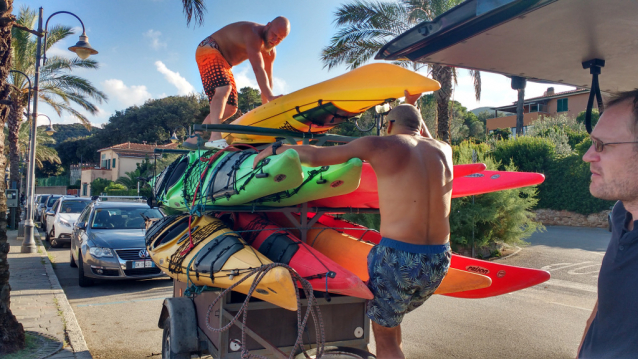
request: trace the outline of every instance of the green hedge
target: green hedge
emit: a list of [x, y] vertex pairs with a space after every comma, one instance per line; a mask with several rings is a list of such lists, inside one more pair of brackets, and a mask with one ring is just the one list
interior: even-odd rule
[[509, 163], [513, 162], [519, 171], [545, 173], [556, 154], [555, 149], [555, 144], [546, 138], [521, 136], [515, 139], [510, 139], [496, 142], [496, 148], [493, 150], [492, 155], [496, 162], [500, 162], [499, 170], [504, 170]]

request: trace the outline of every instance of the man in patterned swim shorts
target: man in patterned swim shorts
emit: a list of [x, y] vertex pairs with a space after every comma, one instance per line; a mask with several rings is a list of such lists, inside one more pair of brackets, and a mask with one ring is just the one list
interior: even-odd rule
[[401, 323], [404, 315], [422, 305], [436, 290], [449, 269], [451, 254], [449, 244], [450, 230], [449, 221], [452, 187], [452, 149], [448, 144], [432, 138], [414, 104], [420, 95], [410, 95], [406, 90], [406, 104], [395, 107], [387, 116], [389, 123], [386, 137], [368, 136], [362, 137], [342, 146], [319, 147], [315, 146], [289, 146], [278, 143], [264, 150], [255, 158], [254, 166], [267, 156], [280, 153], [290, 148], [298, 151], [302, 164], [309, 166], [326, 166], [342, 163], [352, 158], [359, 158], [370, 163], [377, 175], [382, 241], [372, 249], [368, 257], [368, 267], [370, 278], [368, 285], [375, 297], [367, 303], [367, 315], [371, 319], [376, 343], [377, 358], [404, 358], [401, 346]]
[[[200, 43], [196, 52], [196, 59], [205, 91], [208, 97], [210, 105], [210, 113], [202, 123], [207, 124], [219, 124], [233, 115], [237, 111], [238, 101], [237, 89], [231, 68], [248, 59], [255, 73], [256, 79], [261, 91], [262, 105], [280, 96], [275, 96], [272, 91], [273, 83], [272, 69], [276, 53], [275, 47], [287, 36], [290, 30], [290, 22], [284, 17], [278, 17], [265, 25], [249, 22], [237, 22], [226, 26], [211, 35]], [[228, 145], [219, 132], [212, 132], [209, 141], [204, 146], [211, 148], [223, 148]], [[197, 137], [191, 137], [183, 145], [188, 148], [197, 148]]]

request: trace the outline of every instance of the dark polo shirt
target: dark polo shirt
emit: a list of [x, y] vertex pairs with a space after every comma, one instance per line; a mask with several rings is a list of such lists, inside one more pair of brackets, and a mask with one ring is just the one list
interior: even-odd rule
[[579, 357], [584, 359], [613, 358], [638, 358], [638, 221], [634, 221], [633, 231], [627, 231], [627, 225], [632, 219], [631, 214], [627, 212], [620, 200], [614, 207], [612, 213], [612, 237], [603, 260], [598, 281], [598, 311], [585, 337]]

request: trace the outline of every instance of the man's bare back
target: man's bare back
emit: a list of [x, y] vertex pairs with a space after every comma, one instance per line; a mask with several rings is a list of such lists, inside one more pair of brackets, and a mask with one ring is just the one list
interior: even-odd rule
[[375, 139], [386, 150], [373, 152], [368, 159], [377, 176], [382, 236], [403, 242], [420, 245], [434, 245], [448, 243], [450, 234], [449, 218], [452, 188], [452, 151], [450, 146], [434, 139], [417, 136], [400, 134]]
[[244, 21], [230, 24], [212, 34], [211, 37], [218, 45], [223, 55], [231, 66], [236, 66], [249, 58], [249, 53], [247, 48], [251, 48], [256, 51], [260, 51], [264, 57], [271, 57], [272, 49], [277, 45], [264, 40], [264, 30], [265, 26], [257, 23]]

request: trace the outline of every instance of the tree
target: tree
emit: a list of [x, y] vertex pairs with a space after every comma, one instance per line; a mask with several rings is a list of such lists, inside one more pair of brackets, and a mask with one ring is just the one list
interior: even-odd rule
[[97, 178], [91, 182], [91, 196], [95, 196], [99, 195], [104, 192], [107, 187], [112, 183], [112, 181], [105, 179], [101, 178]]
[[262, 104], [260, 90], [249, 87], [244, 87], [239, 90], [238, 96], [238, 108], [242, 113], [246, 113], [254, 108], [259, 106]]
[[183, 6], [183, 10], [186, 17], [187, 22], [187, 26], [189, 26], [192, 19], [194, 17], [196, 23], [201, 26], [203, 23], [203, 15], [206, 10], [206, 8], [204, 4], [204, 0], [182, 0]]
[[[48, 104], [60, 115], [64, 112], [68, 112], [74, 116], [90, 130], [90, 121], [73, 106], [78, 106], [92, 114], [97, 113], [97, 108], [91, 101], [99, 103], [107, 99], [106, 95], [93, 86], [89, 81], [81, 77], [67, 74], [75, 69], [98, 69], [98, 64], [95, 60], [75, 58], [71, 60], [60, 56], [52, 56], [40, 67], [39, 94], [39, 100]], [[18, 168], [19, 160], [19, 136], [24, 110], [27, 104], [29, 88], [27, 79], [19, 73], [12, 73], [9, 79], [13, 89], [11, 93], [12, 109], [8, 119], [11, 168]], [[12, 69], [20, 71], [31, 77], [35, 75], [35, 67], [37, 43], [37, 37], [19, 28], [12, 28], [12, 50], [13, 56]], [[57, 25], [48, 30], [47, 41], [44, 45], [47, 50], [56, 43], [75, 33], [71, 27]], [[16, 20], [16, 24], [29, 28], [35, 28], [37, 20], [36, 12], [27, 7], [21, 7]], [[20, 171], [11, 171], [11, 182], [20, 182]]]
[[138, 177], [141, 177], [140, 168], [139, 170], [139, 165], [138, 163], [138, 168], [134, 171], [129, 172], [125, 172], [126, 176], [119, 177], [115, 182], [116, 183], [122, 185], [126, 187], [126, 189], [135, 189], [137, 188], [137, 184], [139, 181]]
[[[331, 40], [330, 45], [323, 49], [321, 57], [325, 67], [331, 68], [343, 64], [350, 70], [362, 65], [373, 57], [385, 43], [423, 21], [431, 21], [437, 16], [459, 4], [462, 0], [398, 0], [394, 2], [356, 0], [351, 3], [342, 5], [335, 14], [335, 20], [338, 30]], [[438, 138], [449, 143], [450, 139], [449, 103], [452, 92], [452, 82], [456, 77], [455, 68], [441, 65], [434, 64], [429, 67], [433, 78], [441, 83], [441, 89], [434, 93], [437, 103], [437, 118], [438, 122], [437, 131]], [[480, 75], [479, 71], [469, 70], [474, 80], [476, 98], [479, 99], [481, 86]], [[401, 61], [396, 63], [405, 67], [411, 66], [417, 72], [425, 63]]]
[[[9, 284], [10, 273], [7, 258], [9, 247], [7, 240], [6, 228], [7, 224], [6, 216], [7, 206], [6, 208], [5, 182], [0, 180], [0, 354], [15, 352], [25, 346], [25, 336], [24, 329], [10, 310], [10, 294], [11, 288]], [[12, 43], [11, 30], [16, 18], [12, 15], [13, 7], [13, 0], [0, 0], [0, 124], [3, 128], [10, 112], [10, 96], [11, 88], [7, 80], [12, 63], [11, 49]], [[6, 160], [5, 156], [0, 156], [0, 178], [4, 178], [5, 174]], [[0, 153], [4, 153], [4, 131], [0, 131]]]
[[[599, 110], [594, 108], [593, 110], [592, 108], [591, 119], [591, 123], [592, 129], [596, 125], [599, 119], [600, 115]], [[577, 122], [583, 124], [585, 123], [586, 111], [582, 111], [577, 115], [576, 120]]]

